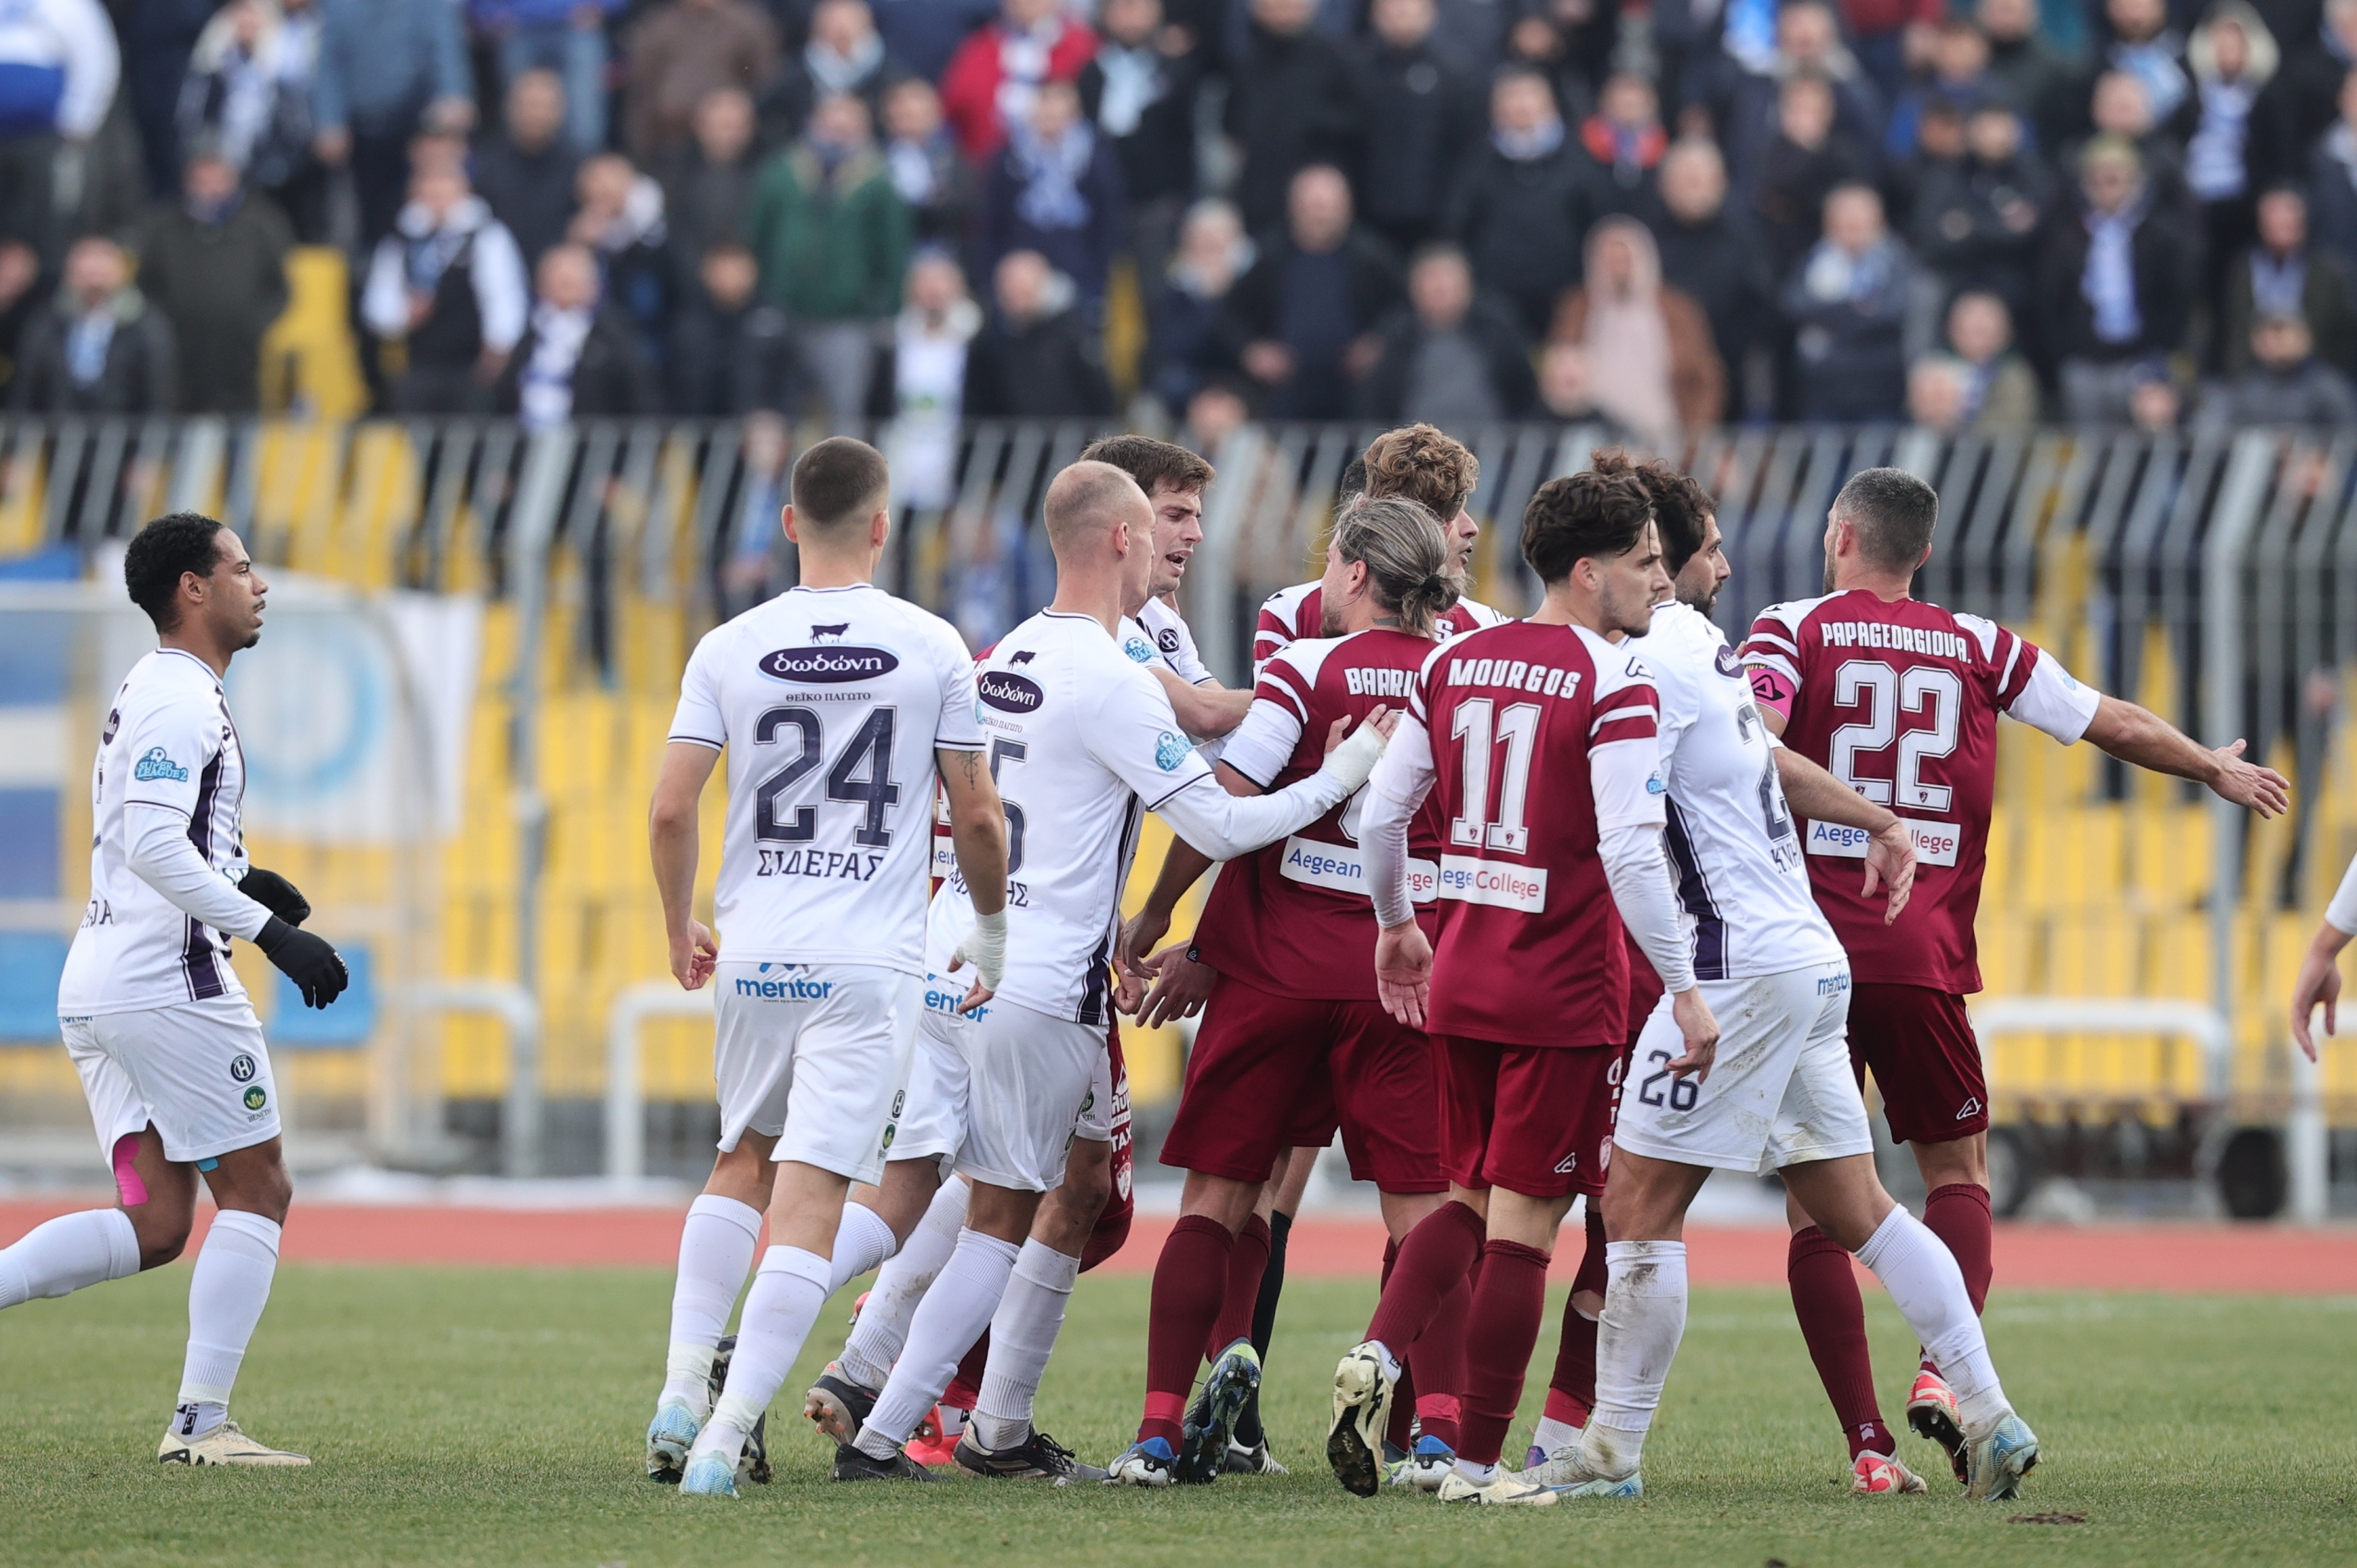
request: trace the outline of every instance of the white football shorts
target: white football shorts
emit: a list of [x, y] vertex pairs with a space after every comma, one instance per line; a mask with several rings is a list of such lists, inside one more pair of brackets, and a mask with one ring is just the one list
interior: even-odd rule
[[1646, 1021], [1624, 1080], [1614, 1135], [1614, 1147], [1666, 1161], [1764, 1175], [1791, 1165], [1871, 1153], [1873, 1144], [1864, 1102], [1852, 1071], [1845, 1030], [1851, 976], [1845, 960], [1761, 977], [1700, 983], [1722, 1031], [1708, 1080], [1671, 1077], [1665, 1065], [1685, 1052], [1666, 996]]
[[261, 1029], [248, 998], [219, 997], [156, 1008], [61, 1018], [63, 1037], [85, 1088], [102, 1153], [108, 1158], [119, 1140], [154, 1123], [168, 1160], [194, 1163], [269, 1141], [282, 1132], [277, 1092]]
[[1109, 1142], [1112, 1098], [1103, 1027], [1082, 1025], [1004, 1001], [988, 1002], [977, 1014], [959, 1017], [952, 1009], [964, 989], [937, 979], [930, 984], [905, 1106], [891, 1149], [892, 1158], [947, 1157], [954, 1172], [1005, 1189], [1046, 1192], [1061, 1185], [1073, 1136]]
[[923, 987], [914, 976], [879, 966], [809, 965], [723, 959], [716, 967], [714, 1073], [721, 1111], [720, 1150], [733, 1150], [747, 1130], [777, 1139], [773, 1159], [804, 1163], [868, 1184], [879, 1180], [893, 1119], [909, 1071]]

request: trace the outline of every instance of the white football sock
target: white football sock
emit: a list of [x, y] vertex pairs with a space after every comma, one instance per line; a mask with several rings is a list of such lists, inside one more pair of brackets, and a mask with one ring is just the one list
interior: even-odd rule
[[719, 1451], [734, 1461], [741, 1452], [747, 1434], [764, 1413], [792, 1369], [830, 1294], [830, 1260], [798, 1248], [773, 1245], [765, 1253], [747, 1296], [726, 1385], [693, 1449], [694, 1457]]
[[1010, 1279], [990, 1329], [991, 1345], [973, 1417], [978, 1443], [993, 1451], [1023, 1443], [1031, 1429], [1037, 1390], [1057, 1339], [1076, 1279], [1080, 1259], [1062, 1254], [1035, 1239], [1028, 1239], [1017, 1255]]
[[217, 1212], [192, 1271], [189, 1295], [190, 1331], [178, 1406], [198, 1406], [193, 1423], [183, 1418], [183, 1435], [200, 1435], [221, 1423], [246, 1349], [267, 1303], [279, 1254], [281, 1225], [249, 1211]]
[[752, 1263], [761, 1221], [761, 1212], [735, 1199], [706, 1193], [696, 1197], [682, 1225], [665, 1381], [658, 1403], [680, 1400], [700, 1415], [708, 1411], [709, 1376], [717, 1346]]
[[905, 1442], [946, 1388], [961, 1360], [993, 1319], [1005, 1291], [1018, 1251], [1016, 1245], [968, 1229], [962, 1232], [954, 1252], [913, 1315], [904, 1349], [864, 1426], [856, 1446], [874, 1458], [888, 1458]]
[[1582, 1429], [1550, 1417], [1541, 1416], [1533, 1437], [1533, 1446], [1550, 1456], [1580, 1438]]
[[1686, 1322], [1688, 1295], [1687, 1249], [1683, 1241], [1650, 1240], [1607, 1243], [1608, 1285], [1598, 1330], [1596, 1401], [1582, 1435], [1582, 1455], [1590, 1469], [1603, 1476], [1621, 1478], [1638, 1469], [1644, 1437], [1655, 1411]]
[[876, 1269], [893, 1257], [899, 1246], [888, 1224], [873, 1211], [858, 1203], [846, 1202], [832, 1249], [832, 1290], [839, 1290], [851, 1281]]
[[937, 1191], [919, 1225], [882, 1268], [838, 1361], [843, 1376], [863, 1388], [881, 1389], [900, 1354], [916, 1307], [957, 1247], [970, 1189], [961, 1176], [948, 1180]]
[[100, 1209], [62, 1215], [38, 1225], [0, 1252], [0, 1309], [32, 1299], [62, 1296], [87, 1286], [139, 1272], [140, 1246], [130, 1218], [121, 1209]]
[[1498, 1472], [1498, 1464], [1494, 1462], [1480, 1464], [1460, 1458], [1456, 1460], [1453, 1467], [1455, 1473], [1476, 1486], [1487, 1486], [1495, 1480]]
[[1855, 1255], [1876, 1276], [1955, 1393], [1968, 1437], [1978, 1442], [2012, 1412], [1996, 1376], [1981, 1325], [1955, 1258], [1937, 1236], [1900, 1205], [1895, 1207]]

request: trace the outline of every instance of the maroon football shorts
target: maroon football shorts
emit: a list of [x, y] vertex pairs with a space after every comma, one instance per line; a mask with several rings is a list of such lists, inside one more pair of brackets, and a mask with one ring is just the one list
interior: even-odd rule
[[1178, 1111], [1159, 1156], [1164, 1164], [1241, 1181], [1265, 1181], [1277, 1154], [1304, 1141], [1322, 1144], [1338, 1124], [1353, 1177], [1395, 1193], [1431, 1193], [1445, 1191], [1432, 1047], [1426, 1036], [1392, 1019], [1378, 1003], [1281, 997], [1224, 974], [1212, 993], [1188, 1064]]
[[1134, 1213], [1132, 1130], [1129, 1086], [1118, 1018], [1109, 1023], [1109, 1048], [1113, 1100], [1111, 1118], [1111, 1191], [1084, 1248], [1080, 1267], [1084, 1272], [1118, 1252], [1128, 1238]]
[[1434, 1036], [1440, 1079], [1445, 1173], [1452, 1183], [1466, 1188], [1499, 1187], [1528, 1197], [1601, 1196], [1608, 1168], [1615, 1113], [1628, 1051], [1623, 1046], [1538, 1047], [1502, 1044], [1455, 1036]]
[[1853, 984], [1848, 1017], [1848, 1037], [1853, 1071], [1862, 1086], [1870, 1071], [1894, 1141], [1933, 1144], [1986, 1132], [1990, 1124], [1985, 1066], [1963, 996], [1924, 986], [1862, 982]]

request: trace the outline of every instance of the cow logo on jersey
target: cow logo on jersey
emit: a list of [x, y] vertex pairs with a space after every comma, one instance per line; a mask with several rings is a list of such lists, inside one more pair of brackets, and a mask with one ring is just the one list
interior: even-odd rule
[[1022, 650], [1014, 654], [1009, 660], [1010, 665], [1017, 666], [1031, 663], [1036, 656], [1035, 650]]
[[[887, 649], [827, 643], [816, 645], [775, 650], [762, 656], [757, 665], [761, 673], [773, 679], [794, 682], [834, 684], [858, 682], [881, 677], [898, 668], [899, 656]], [[814, 628], [814, 637], [820, 630], [837, 630]]]
[[1143, 636], [1132, 636], [1124, 640], [1123, 651], [1132, 662], [1143, 664], [1151, 663], [1155, 656], [1155, 648]]
[[159, 746], [152, 749], [139, 759], [134, 766], [134, 779], [143, 783], [162, 780], [185, 783], [189, 776], [187, 768], [173, 761]]
[[1158, 634], [1156, 640], [1158, 645], [1165, 654], [1176, 655], [1180, 646], [1180, 638], [1177, 629], [1166, 627]]
[[830, 625], [812, 625], [811, 630], [811, 639], [814, 644], [826, 645], [841, 644], [848, 633], [850, 622]]
[[229, 1066], [229, 1074], [234, 1082], [244, 1084], [251, 1082], [256, 1076], [258, 1069], [254, 1057], [248, 1053], [241, 1052], [234, 1058]]
[[[1027, 714], [1038, 711], [1045, 700], [1043, 689], [1028, 678], [1002, 670], [986, 670], [978, 680], [978, 697], [982, 703], [1004, 712]], [[1016, 654], [1016, 660], [1024, 659], [1028, 655]]]
[[1169, 732], [1162, 732], [1157, 738], [1155, 760], [1158, 767], [1167, 772], [1176, 770], [1193, 749], [1181, 736]]
[[1743, 667], [1733, 649], [1723, 645], [1714, 653], [1714, 665], [1719, 674], [1727, 678], [1740, 679], [1744, 678]]
[[267, 1093], [259, 1084], [247, 1088], [242, 1098], [243, 1103], [250, 1111], [259, 1112], [264, 1109], [268, 1100]]

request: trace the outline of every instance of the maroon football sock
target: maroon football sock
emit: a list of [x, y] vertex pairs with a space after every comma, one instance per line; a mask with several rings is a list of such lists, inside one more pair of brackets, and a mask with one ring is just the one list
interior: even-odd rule
[[1957, 1183], [1940, 1187], [1928, 1193], [1922, 1222], [1948, 1247], [1962, 1272], [1974, 1310], [1981, 1313], [1993, 1276], [1993, 1223], [1989, 1189], [1975, 1183]]
[[1466, 1331], [1476, 1285], [1469, 1280], [1450, 1292], [1403, 1360], [1415, 1383], [1414, 1393], [1399, 1400], [1403, 1409], [1411, 1403], [1423, 1433], [1440, 1439], [1455, 1450], [1461, 1441], [1461, 1400], [1466, 1372]]
[[[1598, 1320], [1581, 1314], [1567, 1297], [1563, 1311], [1558, 1353], [1546, 1401], [1545, 1416], [1569, 1425], [1584, 1427], [1595, 1402]], [[1598, 1203], [1593, 1199], [1587, 1203], [1585, 1249], [1571, 1288], [1572, 1298], [1586, 1291], [1602, 1297], [1608, 1283], [1607, 1246]]]
[[1211, 1326], [1222, 1309], [1235, 1237], [1225, 1225], [1205, 1215], [1185, 1215], [1173, 1226], [1159, 1257], [1152, 1288], [1147, 1348], [1147, 1388], [1139, 1441], [1162, 1435], [1176, 1451], [1183, 1437], [1183, 1415]]
[[1231, 1251], [1222, 1307], [1205, 1347], [1206, 1359], [1213, 1359], [1237, 1340], [1249, 1340], [1261, 1280], [1271, 1255], [1271, 1234], [1268, 1223], [1256, 1214], [1249, 1216], [1236, 1238]]
[[990, 1333], [987, 1327], [961, 1361], [952, 1381], [945, 1390], [938, 1402], [955, 1409], [970, 1411], [978, 1405], [980, 1386], [984, 1376], [990, 1345]]
[[1486, 1231], [1482, 1217], [1466, 1205], [1451, 1201], [1421, 1221], [1399, 1244], [1397, 1258], [1367, 1331], [1367, 1339], [1381, 1342], [1396, 1357], [1413, 1345], [1449, 1293], [1466, 1280], [1481, 1251]]
[[1852, 1458], [1869, 1451], [1887, 1456], [1896, 1454], [1895, 1441], [1882, 1419], [1875, 1389], [1863, 1305], [1850, 1253], [1813, 1225], [1792, 1235], [1788, 1257], [1788, 1280], [1796, 1316], [1810, 1353], [1848, 1442]]
[[1459, 1457], [1469, 1464], [1496, 1464], [1516, 1409], [1543, 1318], [1548, 1253], [1513, 1241], [1493, 1238], [1484, 1245], [1480, 1283], [1473, 1295], [1466, 1332], [1466, 1369], [1461, 1403]]

